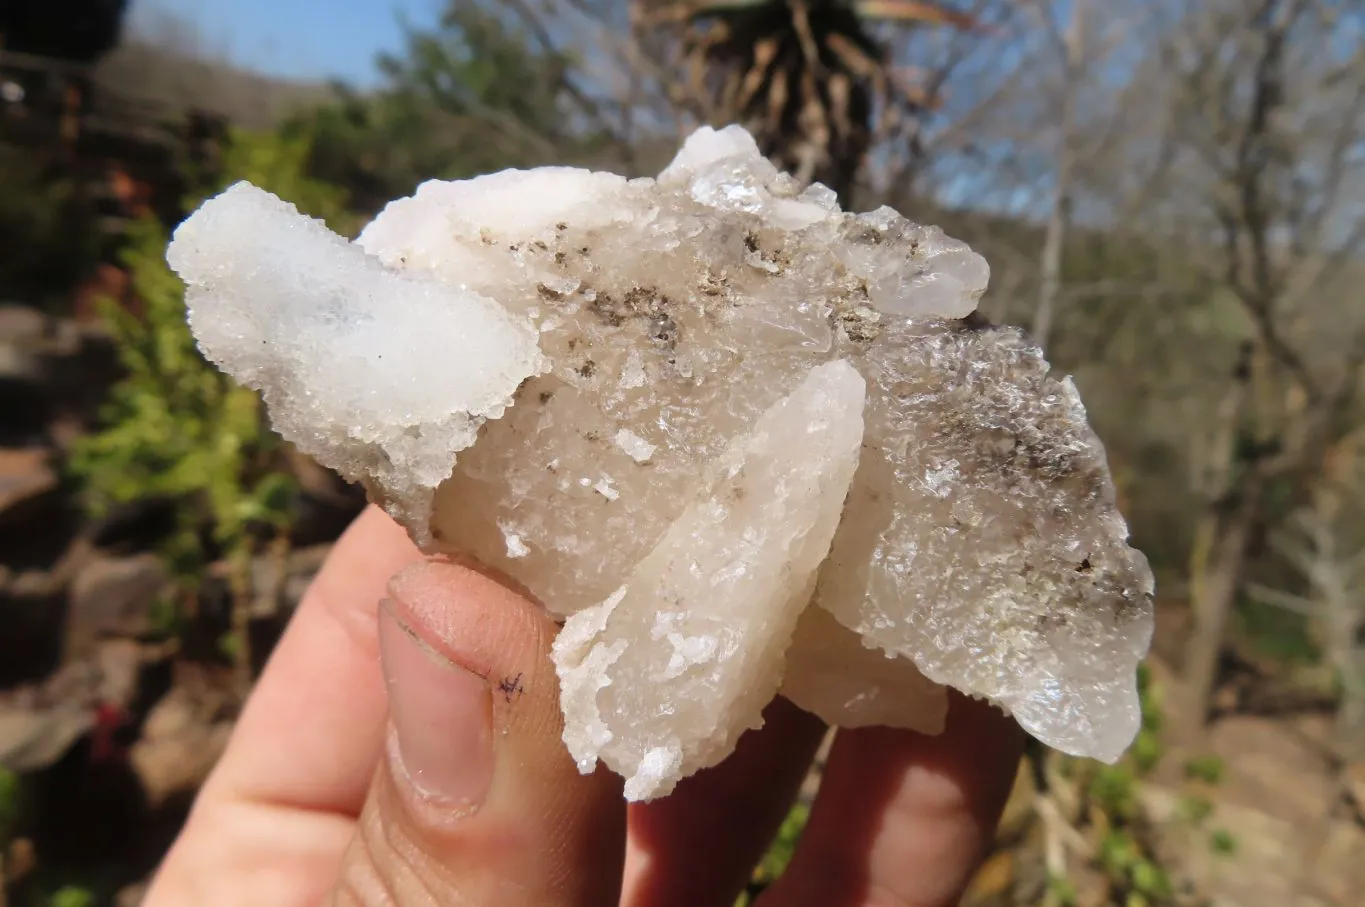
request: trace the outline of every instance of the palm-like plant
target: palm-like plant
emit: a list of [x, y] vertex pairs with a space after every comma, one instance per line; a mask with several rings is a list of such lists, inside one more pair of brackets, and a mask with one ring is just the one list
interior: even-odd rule
[[902, 115], [918, 116], [934, 104], [932, 96], [894, 67], [887, 49], [871, 32], [877, 22], [892, 22], [907, 26], [943, 25], [973, 29], [976, 18], [945, 3], [916, 0], [634, 0], [632, 10], [637, 27], [649, 30], [669, 29], [676, 34], [685, 76], [678, 88], [705, 119], [713, 123], [741, 123], [756, 137], [763, 152], [779, 166], [806, 182], [821, 181], [846, 200], [878, 126], [886, 126]]

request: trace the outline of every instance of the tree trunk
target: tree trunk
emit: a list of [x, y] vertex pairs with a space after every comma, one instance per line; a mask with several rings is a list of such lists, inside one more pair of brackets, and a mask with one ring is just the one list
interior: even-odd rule
[[1334, 730], [1334, 742], [1337, 753], [1344, 762], [1351, 763], [1365, 759], [1365, 611], [1361, 604], [1361, 593], [1352, 582], [1350, 587], [1341, 589], [1336, 601], [1325, 601], [1326, 656], [1334, 671], [1340, 691]]
[[1365, 646], [1355, 645], [1340, 679], [1341, 697], [1336, 718], [1335, 736], [1338, 753], [1345, 762], [1351, 763], [1365, 760]]
[[1075, 153], [1075, 117], [1076, 97], [1084, 61], [1083, 28], [1084, 0], [1073, 0], [1070, 20], [1063, 42], [1065, 55], [1058, 136], [1057, 163], [1051, 208], [1041, 255], [1039, 292], [1031, 332], [1033, 342], [1046, 351], [1052, 330], [1060, 287], [1063, 250], [1069, 224], [1071, 184]]

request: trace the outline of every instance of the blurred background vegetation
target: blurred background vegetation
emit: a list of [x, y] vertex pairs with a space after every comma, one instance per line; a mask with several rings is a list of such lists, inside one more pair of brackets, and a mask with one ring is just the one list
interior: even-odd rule
[[[1025, 759], [995, 848], [964, 900], [977, 905], [1356, 904], [1365, 884], [1365, 520], [1361, 482], [1365, 303], [1365, 8], [1356, 0], [510, 0], [453, 0], [377, 62], [378, 82], [364, 86], [272, 80], [209, 53], [191, 21], [146, 33], [127, 27], [128, 0], [14, 0], [0, 8], [0, 905], [132, 903], [229, 732], [235, 711], [309, 578], [364, 497], [273, 436], [256, 399], [204, 363], [185, 326], [181, 286], [163, 262], [167, 236], [188, 209], [233, 181], [249, 178], [350, 236], [385, 203], [426, 180], [553, 163], [655, 173], [695, 124], [742, 122], [781, 167], [836, 189], [847, 208], [892, 205], [974, 244], [993, 264], [985, 316], [1027, 327], [1058, 368], [1074, 375], [1107, 448], [1134, 537], [1158, 571], [1158, 633], [1144, 674], [1145, 728], [1124, 763], [1106, 768], [1033, 748]], [[819, 772], [744, 895], [749, 898], [783, 871]]]

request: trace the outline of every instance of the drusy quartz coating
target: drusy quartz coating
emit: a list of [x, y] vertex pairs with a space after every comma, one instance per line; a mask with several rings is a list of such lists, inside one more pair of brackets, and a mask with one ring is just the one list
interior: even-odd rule
[[943, 729], [947, 685], [1000, 705], [1040, 740], [1070, 753], [1116, 760], [1140, 725], [1135, 669], [1152, 636], [1151, 571], [1129, 544], [1103, 453], [1077, 393], [1017, 331], [966, 321], [987, 286], [987, 263], [963, 244], [887, 209], [844, 214], [825, 187], [804, 188], [771, 167], [742, 128], [696, 131], [657, 180], [564, 168], [506, 171], [461, 182], [429, 182], [386, 208], [352, 244], [262, 190], [241, 182], [205, 204], [178, 229], [167, 258], [186, 283], [191, 326], [207, 358], [264, 395], [276, 430], [307, 453], [366, 486], [428, 552], [458, 551], [507, 574], [565, 622], [554, 648], [568, 748], [585, 772], [601, 760], [624, 776], [631, 800], [667, 794], [681, 778], [722, 760], [778, 693], [834, 724]]

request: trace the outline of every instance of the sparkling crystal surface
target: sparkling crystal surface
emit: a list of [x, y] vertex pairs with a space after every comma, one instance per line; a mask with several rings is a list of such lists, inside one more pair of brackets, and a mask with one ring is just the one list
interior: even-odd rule
[[178, 230], [169, 258], [187, 284], [192, 327], [208, 357], [263, 393], [279, 432], [372, 491], [427, 550], [469, 554], [513, 578], [567, 623], [556, 648], [570, 749], [586, 768], [599, 758], [628, 778], [631, 798], [655, 797], [698, 768], [720, 761], [776, 691], [839, 725], [890, 724], [933, 733], [943, 727], [944, 684], [1000, 704], [1045, 743], [1111, 761], [1130, 743], [1140, 722], [1134, 669], [1150, 643], [1152, 579], [1143, 556], [1129, 546], [1103, 453], [1075, 389], [1016, 331], [965, 322], [988, 283], [986, 261], [936, 228], [913, 224], [890, 209], [844, 214], [824, 186], [803, 188], [771, 166], [741, 128], [697, 131], [657, 180], [561, 168], [504, 172], [457, 183], [431, 182], [388, 206], [351, 245], [256, 189], [240, 185], [208, 203]]

